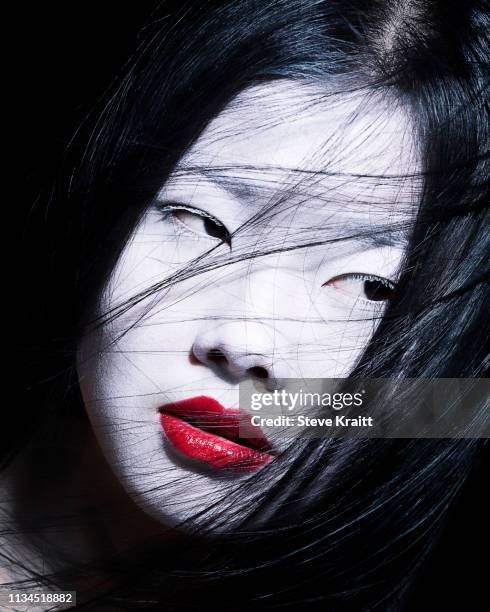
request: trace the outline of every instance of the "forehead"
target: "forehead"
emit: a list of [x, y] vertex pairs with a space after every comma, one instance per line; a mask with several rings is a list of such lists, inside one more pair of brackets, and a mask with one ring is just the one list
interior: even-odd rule
[[295, 234], [305, 242], [317, 240], [319, 231], [323, 239], [362, 235], [370, 244], [374, 240], [405, 246], [418, 206], [421, 189], [421, 177], [414, 126], [409, 115], [400, 104], [369, 92], [341, 93], [321, 92], [311, 86], [286, 81], [271, 83], [246, 90], [212, 121], [183, 159], [158, 196], [163, 199], [181, 201], [207, 209], [232, 227], [242, 225], [260, 213], [250, 227], [255, 228], [258, 222], [267, 229], [273, 226], [276, 235], [281, 228], [291, 241], [290, 228], [294, 222]]
[[181, 168], [192, 167], [234, 171], [235, 177], [241, 168], [248, 177], [253, 169], [259, 174], [264, 170], [264, 178], [273, 174], [289, 175], [293, 170], [308, 173], [323, 173], [331, 178], [338, 176], [395, 178], [414, 174], [417, 166], [417, 150], [412, 122], [407, 112], [393, 100], [389, 101], [371, 92], [330, 93], [290, 81], [279, 81], [248, 89], [240, 95], [218, 116], [213, 120], [182, 161]]

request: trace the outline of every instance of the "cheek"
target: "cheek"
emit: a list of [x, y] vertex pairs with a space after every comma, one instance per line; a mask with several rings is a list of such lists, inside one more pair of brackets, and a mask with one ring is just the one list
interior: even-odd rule
[[[134, 483], [146, 474], [147, 478], [151, 458], [162, 454], [162, 438], [155, 406], [151, 400], [152, 394], [147, 387], [142, 387], [135, 374], [139, 369], [127, 365], [131, 351], [120, 351], [117, 343], [108, 348], [107, 342], [112, 336], [112, 331], [102, 329], [97, 333], [84, 338], [78, 353], [78, 372], [80, 387], [86, 410], [95, 436], [109, 465], [122, 485], [133, 495], [145, 489], [145, 485], [139, 487]], [[142, 372], [139, 374], [147, 381], [147, 374]]]
[[[122, 253], [117, 263], [109, 281], [102, 294], [97, 310], [100, 316], [115, 310], [133, 298], [139, 299], [146, 291], [170, 278], [183, 267], [186, 261], [190, 260], [189, 243], [176, 235], [174, 223], [161, 221], [159, 213], [152, 210], [146, 214]], [[147, 307], [152, 297], [145, 301]], [[135, 308], [139, 315], [141, 309]], [[134, 318], [138, 314], [130, 314]]]
[[131, 403], [129, 398], [138, 394], [140, 390], [147, 392], [159, 391], [162, 369], [158, 356], [164, 354], [169, 344], [182, 340], [183, 328], [177, 330], [168, 323], [166, 311], [160, 308], [161, 300], [168, 296], [164, 289], [145, 297], [144, 292], [171, 276], [172, 272], [182, 264], [176, 260], [177, 243], [174, 236], [166, 236], [153, 215], [146, 215], [121, 255], [108, 283], [103, 291], [96, 309], [96, 317], [108, 317], [110, 321], [85, 336], [78, 351], [77, 366], [81, 390], [89, 415], [99, 416], [103, 412], [101, 407], [113, 397], [127, 398], [119, 404]]
[[[331, 287], [321, 287], [318, 282], [316, 289], [304, 287], [301, 300], [282, 300], [281, 312], [276, 312], [276, 327], [281, 333], [277, 336], [286, 339], [283, 350], [288, 355], [295, 371], [292, 377], [319, 378], [338, 378], [347, 377], [355, 366], [372, 337], [381, 319], [384, 307], [382, 303], [375, 306], [354, 300]], [[296, 294], [301, 293], [296, 282]], [[276, 347], [276, 353], [280, 353], [280, 347]]]
[[362, 322], [356, 321], [330, 322], [322, 324], [305, 325], [297, 342], [295, 351], [296, 365], [296, 373], [293, 377], [318, 378], [340, 378], [347, 377], [355, 366], [373, 335], [376, 325], [374, 321], [367, 320]]

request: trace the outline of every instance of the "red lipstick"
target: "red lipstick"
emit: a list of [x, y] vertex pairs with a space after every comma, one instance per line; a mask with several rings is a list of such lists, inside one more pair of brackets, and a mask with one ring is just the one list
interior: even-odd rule
[[[258, 426], [252, 426], [250, 416], [242, 414], [238, 408], [226, 408], [213, 398], [205, 396], [197, 396], [162, 406], [159, 410], [161, 424], [167, 438], [176, 450], [189, 458], [199, 461], [218, 469], [239, 472], [252, 472], [262, 467], [274, 457], [270, 452], [273, 448]], [[243, 437], [244, 431], [248, 436]]]

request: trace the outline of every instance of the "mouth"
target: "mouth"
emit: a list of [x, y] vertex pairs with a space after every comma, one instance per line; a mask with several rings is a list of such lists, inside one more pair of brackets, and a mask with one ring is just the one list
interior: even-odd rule
[[206, 464], [216, 469], [237, 472], [253, 472], [264, 466], [274, 458], [272, 446], [258, 426], [251, 425], [250, 417], [240, 412], [239, 408], [228, 408], [223, 406], [215, 399], [205, 396], [199, 396], [167, 404], [159, 408], [161, 425], [168, 440], [177, 451], [189, 458]]

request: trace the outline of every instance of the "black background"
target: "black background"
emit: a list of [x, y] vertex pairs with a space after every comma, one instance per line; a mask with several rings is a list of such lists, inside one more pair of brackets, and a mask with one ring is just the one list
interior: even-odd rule
[[[14, 103], [14, 114], [18, 116], [16, 123], [22, 152], [22, 171], [25, 178], [24, 188], [28, 188], [27, 199], [37, 196], [41, 187], [49, 186], [72, 135], [122, 68], [136, 48], [139, 33], [160, 3], [153, 1], [123, 2], [87, 0], [83, 2], [78, 1], [37, 3], [33, 2], [23, 3], [16, 8], [14, 18], [9, 22], [14, 29], [19, 61], [14, 70], [18, 81]], [[172, 11], [172, 3], [164, 4]]]

